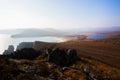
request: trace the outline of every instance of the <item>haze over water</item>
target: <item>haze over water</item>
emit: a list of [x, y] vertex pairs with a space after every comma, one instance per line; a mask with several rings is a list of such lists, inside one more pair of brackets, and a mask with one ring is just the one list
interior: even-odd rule
[[11, 38], [10, 35], [0, 34], [0, 54], [2, 54], [3, 53], [5, 49], [7, 49], [9, 45], [13, 45], [16, 50], [17, 45], [19, 45], [19, 43], [24, 42], [32, 42], [37, 41], [50, 42], [62, 42], [63, 40], [63, 39], [55, 37], [32, 37], [18, 38]]

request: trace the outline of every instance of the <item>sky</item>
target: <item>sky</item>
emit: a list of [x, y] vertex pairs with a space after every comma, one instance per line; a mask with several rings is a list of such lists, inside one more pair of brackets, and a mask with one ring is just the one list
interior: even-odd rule
[[61, 29], [61, 30], [73, 28], [88, 29], [110, 27], [116, 26], [120, 26], [120, 0], [0, 0], [0, 29], [10, 29], [29, 28], [50, 28]]

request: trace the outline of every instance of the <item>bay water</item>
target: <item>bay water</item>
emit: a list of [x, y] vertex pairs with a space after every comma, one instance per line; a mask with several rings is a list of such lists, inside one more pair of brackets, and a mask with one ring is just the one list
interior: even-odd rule
[[19, 43], [24, 42], [32, 42], [36, 41], [49, 42], [62, 42], [63, 40], [61, 38], [48, 36], [46, 37], [29, 37], [19, 38], [15, 38], [11, 37], [11, 35], [4, 34], [0, 34], [0, 53], [1, 55], [4, 51], [5, 50], [7, 49], [9, 45], [13, 45], [16, 50], [17, 45], [19, 45]]

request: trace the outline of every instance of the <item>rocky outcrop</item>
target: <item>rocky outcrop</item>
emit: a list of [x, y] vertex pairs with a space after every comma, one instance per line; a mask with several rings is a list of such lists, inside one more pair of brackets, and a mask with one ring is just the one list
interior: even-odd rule
[[3, 52], [3, 56], [4, 55], [10, 54], [14, 52], [14, 46], [13, 45], [9, 45], [8, 49]]
[[10, 58], [19, 59], [26, 59], [31, 60], [37, 57], [41, 54], [39, 51], [37, 51], [32, 48], [23, 48], [25, 49], [18, 50], [13, 53], [10, 55], [8, 55], [12, 57]]
[[17, 50], [20, 50], [24, 48], [33, 48], [33, 42], [23, 42], [21, 43], [17, 46]]
[[74, 63], [77, 59], [77, 51], [73, 49], [69, 49], [68, 51], [57, 48], [53, 49], [48, 55], [48, 61], [56, 64], [56, 65], [63, 66], [68, 66]]

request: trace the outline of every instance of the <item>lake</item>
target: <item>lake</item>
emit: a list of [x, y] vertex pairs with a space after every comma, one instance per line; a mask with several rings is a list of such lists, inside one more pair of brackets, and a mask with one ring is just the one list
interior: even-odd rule
[[92, 35], [87, 37], [87, 39], [89, 39], [98, 40], [103, 39], [107, 37], [107, 35], [101, 34], [95, 34], [97, 35]]
[[7, 49], [9, 45], [14, 45], [14, 46], [16, 50], [17, 45], [22, 42], [32, 42], [37, 41], [50, 42], [63, 42], [63, 39], [56, 37], [49, 37], [51, 36], [43, 37], [34, 37], [20, 38], [13, 38], [9, 35], [4, 34], [0, 34], [0, 54], [2, 54], [3, 53], [5, 49]]

